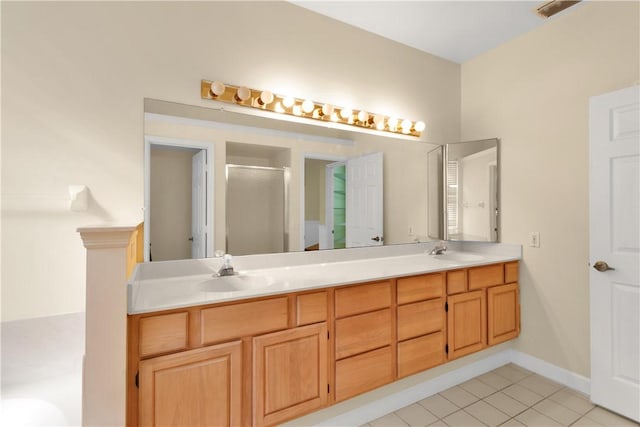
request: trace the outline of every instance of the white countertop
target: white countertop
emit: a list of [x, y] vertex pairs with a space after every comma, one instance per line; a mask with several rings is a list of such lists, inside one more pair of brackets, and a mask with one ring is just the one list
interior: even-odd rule
[[[435, 245], [431, 243], [364, 248], [235, 257], [233, 261], [234, 269], [240, 274], [229, 279], [214, 277], [222, 262], [220, 258], [146, 263], [138, 265], [128, 285], [128, 314], [136, 314], [273, 295], [413, 275], [521, 259], [521, 245], [477, 243], [464, 243], [448, 242], [449, 250], [443, 255], [429, 255], [428, 251]], [[245, 289], [232, 291], [230, 286], [239, 284]]]

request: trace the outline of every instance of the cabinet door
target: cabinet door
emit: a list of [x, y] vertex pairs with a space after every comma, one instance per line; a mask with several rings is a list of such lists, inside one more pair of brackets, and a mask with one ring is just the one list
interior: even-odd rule
[[512, 339], [518, 336], [520, 331], [519, 312], [518, 283], [511, 283], [511, 284], [493, 287], [487, 290], [488, 324], [488, 345], [494, 345]]
[[447, 316], [448, 332], [448, 359], [450, 360], [481, 350], [486, 344], [487, 340], [486, 336], [487, 332], [486, 319], [486, 299], [484, 290], [469, 292], [448, 297], [448, 312]]
[[241, 424], [241, 362], [241, 341], [182, 352], [141, 361], [139, 365], [139, 426], [172, 426], [205, 425], [228, 426]]
[[327, 360], [328, 343], [326, 323], [319, 323], [253, 338], [253, 422], [254, 426], [273, 425], [302, 415], [326, 405], [328, 393]]

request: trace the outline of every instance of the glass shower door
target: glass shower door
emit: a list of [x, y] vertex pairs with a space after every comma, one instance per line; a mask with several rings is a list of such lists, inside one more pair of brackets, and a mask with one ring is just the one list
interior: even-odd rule
[[286, 195], [286, 168], [278, 168], [236, 165], [227, 165], [226, 206], [226, 226], [227, 252], [233, 255], [241, 255], [265, 253], [278, 253], [288, 250], [286, 242]]

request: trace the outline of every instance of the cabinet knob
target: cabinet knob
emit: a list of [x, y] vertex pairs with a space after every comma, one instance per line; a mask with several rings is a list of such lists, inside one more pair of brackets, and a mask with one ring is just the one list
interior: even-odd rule
[[614, 268], [610, 267], [609, 267], [607, 263], [603, 261], [597, 261], [593, 266], [593, 268], [601, 272], [604, 272], [608, 270], [615, 270]]

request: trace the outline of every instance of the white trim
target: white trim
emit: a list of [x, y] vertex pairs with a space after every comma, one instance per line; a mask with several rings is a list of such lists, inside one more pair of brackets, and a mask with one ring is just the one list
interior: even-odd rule
[[308, 133], [294, 132], [259, 127], [220, 122], [212, 120], [205, 120], [181, 117], [145, 112], [144, 115], [144, 120], [164, 122], [167, 123], [201, 127], [213, 129], [237, 131], [259, 135], [276, 136], [290, 138], [297, 140], [317, 141], [320, 142], [344, 145], [354, 145], [354, 141], [349, 139], [321, 136]]
[[300, 250], [304, 250], [305, 246], [305, 172], [305, 160], [309, 159], [331, 161], [335, 162], [346, 161], [348, 157], [339, 155], [325, 154], [309, 152], [303, 152], [300, 156], [300, 199]]
[[511, 362], [561, 384], [565, 386], [581, 392], [590, 396], [590, 388], [591, 380], [583, 376], [552, 364], [536, 357], [515, 350], [511, 350]]
[[[590, 380], [585, 377], [524, 353], [511, 349], [507, 349], [429, 380], [374, 400], [369, 400], [358, 407], [331, 417], [331, 410], [340, 411], [339, 407], [334, 406], [326, 409], [328, 418], [315, 423], [314, 426], [355, 426], [362, 425], [423, 399], [464, 382], [509, 363], [513, 363], [568, 387], [588, 395], [590, 390]], [[299, 425], [296, 419], [284, 425]], [[366, 395], [354, 399], [366, 399]]]
[[213, 256], [214, 250], [215, 235], [214, 224], [214, 201], [215, 197], [214, 176], [214, 156], [215, 148], [213, 142], [173, 138], [149, 135], [145, 135], [144, 140], [144, 221], [146, 231], [144, 234], [144, 261], [148, 263], [150, 256], [149, 244], [150, 242], [150, 177], [150, 150], [152, 145], [170, 146], [199, 149], [207, 151], [207, 208], [207, 243], [206, 252], [207, 256]]

